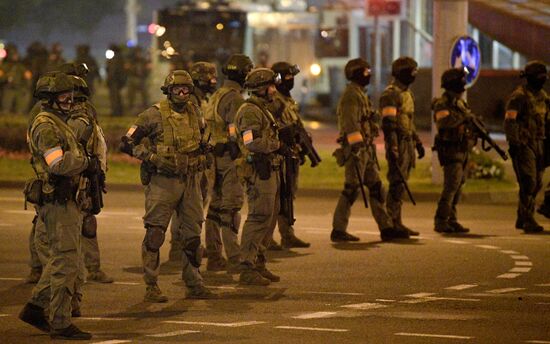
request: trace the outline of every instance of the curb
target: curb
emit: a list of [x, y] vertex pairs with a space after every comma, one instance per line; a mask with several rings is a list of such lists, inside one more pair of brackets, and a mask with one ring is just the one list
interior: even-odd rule
[[[505, 192], [477, 192], [463, 193], [461, 197], [461, 202], [471, 204], [516, 204], [518, 200], [518, 195], [517, 191], [509, 191]], [[342, 190], [328, 189], [321, 189], [305, 188], [299, 190], [297, 196], [320, 198], [331, 198], [336, 200], [339, 196]], [[434, 192], [413, 192], [416, 202], [437, 203], [441, 194]], [[128, 192], [137, 191], [142, 192], [143, 188], [141, 184], [108, 184], [108, 190], [113, 191], [119, 191]], [[21, 181], [0, 181], [0, 189], [18, 189], [23, 190], [25, 182]], [[404, 202], [410, 202], [405, 195]]]

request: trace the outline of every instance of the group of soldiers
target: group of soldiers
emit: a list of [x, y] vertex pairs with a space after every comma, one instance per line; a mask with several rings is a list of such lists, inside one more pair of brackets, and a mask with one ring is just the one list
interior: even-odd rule
[[[256, 68], [248, 56], [234, 53], [223, 66], [225, 82], [217, 89], [217, 66], [208, 62], [196, 62], [189, 71], [173, 70], [166, 78], [161, 88], [166, 98], [142, 111], [120, 141], [119, 150], [141, 161], [140, 174], [145, 193], [144, 238], [141, 246], [146, 302], [162, 303], [169, 301], [159, 288], [160, 252], [169, 226], [173, 238], [169, 258], [181, 264], [181, 277], [187, 288], [186, 297], [190, 299], [217, 298], [205, 285], [199, 270], [204, 253], [201, 237], [204, 216], [207, 270], [237, 274], [240, 284], [266, 286], [281, 279], [267, 268], [266, 251], [273, 241], [274, 228], [278, 225], [284, 248], [310, 247], [294, 233], [293, 199], [296, 191], [299, 167], [308, 158], [314, 166], [320, 161], [303, 126], [297, 104], [290, 94], [300, 68], [287, 62], [277, 62], [270, 68]], [[106, 146], [80, 65], [65, 66], [38, 79], [34, 94], [41, 101], [31, 116], [27, 138], [36, 175], [25, 187], [26, 201], [34, 204], [37, 212], [32, 240], [43, 266], [40, 277], [29, 301], [20, 313], [20, 319], [56, 338], [69, 339], [90, 339], [92, 334], [79, 330], [70, 320], [78, 315], [86, 252], [94, 252], [99, 257], [95, 217], [103, 207], [102, 196], [105, 186]], [[335, 210], [330, 239], [335, 242], [360, 240], [346, 231], [353, 203], [361, 193], [365, 206], [370, 206], [383, 240], [406, 239], [419, 233], [403, 224], [401, 210], [405, 191], [413, 199], [406, 183], [417, 156], [421, 159], [426, 153], [414, 126], [414, 98], [409, 87], [414, 82], [418, 64], [411, 57], [401, 57], [392, 64], [392, 81], [381, 95], [379, 111], [374, 110], [365, 91], [371, 76], [370, 65], [362, 58], [350, 60], [345, 67], [345, 77], [350, 81], [337, 107], [340, 148], [333, 153], [339, 165], [345, 167], [345, 184]], [[489, 140], [478, 127], [463, 95], [466, 83], [464, 69], [453, 68], [443, 72], [441, 85], [445, 92], [431, 104], [438, 132], [434, 146], [444, 171], [444, 185], [435, 216], [435, 231], [443, 233], [463, 233], [469, 231], [457, 221], [456, 207], [464, 180], [469, 151], [479, 138]], [[541, 231], [533, 218], [534, 198], [540, 188], [545, 120], [548, 98], [542, 87], [547, 78], [546, 65], [531, 61], [522, 72], [528, 82], [516, 90], [507, 106], [505, 126], [511, 154], [520, 185], [520, 201], [516, 226], [528, 232]], [[379, 173], [374, 141], [382, 125], [388, 164], [389, 194], [387, 198]], [[113, 282], [98, 267], [89, 273], [88, 278], [100, 282]], [[246, 195], [248, 212], [239, 241], [240, 213]], [[84, 245], [90, 238], [96, 245]]]

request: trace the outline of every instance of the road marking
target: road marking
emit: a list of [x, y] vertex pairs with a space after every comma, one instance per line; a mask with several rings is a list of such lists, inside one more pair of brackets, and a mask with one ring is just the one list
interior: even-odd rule
[[418, 293], [406, 295], [404, 295], [408, 297], [419, 298], [424, 298], [429, 297], [435, 295], [435, 293], [419, 292], [421, 293]]
[[25, 279], [23, 278], [18, 278], [2, 277], [4, 278], [0, 277], [0, 280], [11, 281], [20, 281]]
[[277, 326], [274, 328], [281, 329], [289, 329], [296, 330], [315, 331], [334, 332], [346, 332], [350, 330], [346, 329], [326, 328], [302, 327], [288, 326], [287, 326]]
[[532, 262], [528, 261], [515, 261], [515, 265], [520, 266], [532, 266], [533, 264]]
[[306, 313], [301, 315], [295, 316], [294, 316], [291, 318], [298, 319], [315, 319], [328, 317], [332, 315], [337, 314], [337, 312], [316, 312], [312, 313]]
[[246, 288], [242, 288], [231, 286], [207, 286], [205, 287], [213, 289], [230, 290], [242, 290]]
[[512, 250], [502, 250], [499, 252], [507, 254], [511, 254], [518, 255], [519, 253], [519, 252]]
[[525, 342], [527, 343], [542, 344], [549, 344], [550, 342], [550, 341], [540, 340], [530, 340]]
[[93, 344], [116, 344], [125, 343], [129, 343], [132, 341], [130, 340], [110, 340], [106, 341], [96, 342]]
[[132, 285], [132, 286], [136, 285], [140, 285], [143, 283], [133, 282], [128, 282], [116, 281], [114, 282], [113, 283], [113, 284], [120, 285]]
[[479, 286], [476, 284], [460, 284], [462, 285], [458, 285], [445, 288], [445, 289], [450, 290], [463, 290], [473, 288]]
[[4, 210], [5, 213], [16, 214], [26, 214], [35, 213], [35, 212], [34, 208], [30, 208], [27, 210]]
[[363, 310], [375, 309], [387, 307], [388, 306], [376, 303], [358, 303], [360, 304], [355, 304], [343, 305], [339, 307], [346, 308]]
[[457, 244], [467, 244], [469, 243], [464, 241], [458, 240], [447, 239], [443, 241], [445, 241], [445, 242]]
[[511, 258], [517, 260], [529, 260], [529, 257], [528, 257], [524, 255], [511, 255]]
[[2, 223], [1, 225], [0, 223], [0, 227], [9, 227], [14, 226], [14, 224], [6, 223]]
[[23, 196], [19, 197], [0, 197], [0, 201], [24, 201], [24, 200]]
[[429, 302], [434, 301], [454, 301], [473, 302], [477, 302], [481, 301], [480, 299], [464, 298], [443, 297], [427, 296], [429, 297], [417, 298], [416, 298], [412, 300], [399, 301], [399, 303], [412, 304], [416, 304]]
[[517, 277], [521, 275], [522, 274], [516, 273], [504, 273], [506, 274], [502, 274], [498, 276], [497, 277], [497, 278], [506, 279], [512, 279]]
[[165, 323], [180, 324], [193, 325], [206, 326], [227, 327], [241, 327], [261, 324], [266, 323], [263, 321], [254, 321], [242, 322], [226, 323], [206, 322], [202, 322], [180, 321], [162, 321]]
[[523, 290], [525, 290], [525, 288], [503, 288], [499, 289], [495, 289], [486, 291], [489, 293], [496, 294], [500, 294], [513, 292]]
[[310, 291], [306, 291], [302, 293], [309, 294], [318, 294], [331, 295], [335, 295], [354, 296], [362, 296], [365, 294], [363, 293], [357, 293], [339, 292], [322, 292]]
[[475, 337], [466, 336], [450, 335], [429, 334], [423, 333], [411, 333], [399, 332], [401, 333], [395, 333], [394, 335], [400, 336], [404, 336], [425, 337], [438, 338], [457, 339], [471, 339]]
[[0, 314], [0, 317], [7, 317], [11, 315], [8, 314]]
[[100, 317], [80, 317], [79, 319], [85, 320], [100, 321], [120, 321], [129, 320], [129, 318], [118, 318]]
[[375, 301], [380, 302], [388, 302], [386, 303], [396, 302], [396, 300], [388, 299], [375, 299]]
[[176, 331], [164, 333], [149, 335], [146, 336], [149, 337], [154, 337], [159, 338], [175, 336], [183, 335], [188, 334], [196, 333], [200, 333], [200, 331], [192, 330], [179, 330], [181, 331]]
[[547, 283], [543, 284], [535, 284], [535, 286], [544, 287], [550, 287], [550, 283]]
[[532, 269], [529, 267], [514, 267], [516, 268], [512, 268], [509, 272], [514, 273], [525, 273], [530, 271]]
[[491, 245], [474, 245], [479, 248], [490, 249], [499, 249], [501, 248]]

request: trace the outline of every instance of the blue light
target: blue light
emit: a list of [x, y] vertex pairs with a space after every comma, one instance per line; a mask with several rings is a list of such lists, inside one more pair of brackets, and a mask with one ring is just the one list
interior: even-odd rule
[[228, 23], [228, 25], [229, 27], [235, 29], [240, 27], [241, 25], [241, 23], [240, 22], [236, 20], [233, 20]]
[[450, 63], [451, 67], [456, 68], [465, 68], [468, 72], [466, 79], [466, 89], [474, 85], [479, 75], [481, 67], [481, 56], [479, 47], [476, 41], [472, 38], [468, 36], [464, 36], [457, 39], [453, 45], [451, 52]]
[[137, 46], [137, 41], [135, 40], [129, 39], [131, 40], [128, 40], [126, 44], [128, 48], [131, 48]]

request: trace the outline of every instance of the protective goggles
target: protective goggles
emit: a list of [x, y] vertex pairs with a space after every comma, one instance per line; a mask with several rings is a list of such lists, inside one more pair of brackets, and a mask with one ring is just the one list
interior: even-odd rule
[[170, 88], [170, 92], [175, 95], [183, 95], [191, 93], [192, 89], [192, 87], [185, 85], [175, 85]]

